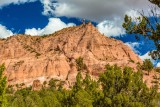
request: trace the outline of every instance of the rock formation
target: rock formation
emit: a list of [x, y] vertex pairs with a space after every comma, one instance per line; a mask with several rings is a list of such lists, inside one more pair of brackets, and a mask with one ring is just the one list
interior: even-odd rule
[[70, 85], [74, 82], [77, 74], [76, 59], [82, 57], [87, 70], [83, 73], [88, 72], [92, 75], [95, 76], [104, 71], [104, 66], [107, 64], [112, 64], [110, 65], [116, 64], [119, 66], [129, 66], [136, 69], [136, 63], [142, 62], [140, 58], [126, 45], [122, 42], [118, 40], [112, 39], [114, 38], [109, 38], [99, 33], [97, 29], [90, 23], [87, 24], [84, 24], [79, 26], [71, 27], [63, 29], [53, 34], [45, 36], [39, 36], [19, 35], [13, 36], [8, 38], [4, 40], [0, 40], [0, 64], [5, 63], [6, 69], [6, 76], [7, 74], [9, 84], [17, 84], [24, 83], [28, 85], [32, 84], [34, 80], [40, 80], [42, 84], [44, 81], [49, 80], [53, 78], [65, 81], [69, 81]]
[[42, 88], [42, 84], [41, 84], [40, 80], [34, 80], [32, 86], [32, 90], [37, 91], [35, 90], [40, 90]]

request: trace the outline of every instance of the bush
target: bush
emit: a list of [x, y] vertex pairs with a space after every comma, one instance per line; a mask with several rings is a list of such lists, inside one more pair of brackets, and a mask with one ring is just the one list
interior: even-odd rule
[[151, 61], [149, 60], [151, 59], [146, 59], [143, 61], [142, 70], [144, 70], [148, 71], [148, 76], [149, 74], [149, 73], [153, 68], [154, 67]]

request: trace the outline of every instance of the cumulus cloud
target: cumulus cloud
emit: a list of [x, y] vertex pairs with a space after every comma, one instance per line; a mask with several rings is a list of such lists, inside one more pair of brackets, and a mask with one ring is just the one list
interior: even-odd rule
[[69, 23], [67, 24], [63, 22], [58, 18], [50, 18], [49, 21], [48, 25], [47, 25], [42, 29], [38, 28], [37, 30], [36, 28], [28, 29], [25, 30], [25, 34], [36, 36], [34, 35], [42, 35], [54, 33], [54, 32], [62, 29], [67, 27], [74, 26], [76, 25], [73, 23]]
[[43, 31], [43, 29], [37, 28], [39, 29], [33, 28], [31, 29], [27, 29], [25, 30], [25, 34], [34, 36], [39, 35], [41, 35]]
[[51, 15], [54, 13], [53, 7], [54, 8], [56, 4], [54, 3], [53, 5], [53, 1], [49, 0], [40, 0], [43, 5], [43, 9], [44, 8], [42, 13], [44, 14], [42, 15], [48, 15], [46, 16]]
[[156, 65], [157, 65], [157, 61], [152, 59], [150, 55], [149, 57], [149, 52], [146, 53], [146, 54], [139, 56], [142, 60], [149, 59], [150, 59], [153, 64]]
[[157, 67], [160, 67], [160, 61], [158, 64], [157, 62]]
[[147, 59], [154, 60], [150, 57], [152, 56], [149, 56], [149, 52], [145, 53], [145, 54], [140, 56], [141, 59], [143, 60]]
[[[112, 37], [119, 36], [125, 34], [125, 31], [123, 27], [122, 28], [123, 18], [121, 17], [116, 17], [114, 18], [113, 18], [110, 20], [107, 19], [101, 22], [97, 25], [97, 27], [101, 33], [105, 35], [110, 37], [111, 35]], [[133, 10], [129, 10], [124, 13], [129, 16], [133, 19], [133, 21], [137, 22], [136, 18], [140, 17], [140, 15], [137, 11]]]
[[135, 49], [138, 48], [139, 48], [140, 44], [141, 43], [135, 42], [126, 42], [125, 44], [129, 46], [135, 53], [139, 54], [140, 52]]
[[152, 59], [152, 58], [149, 54], [150, 52], [148, 50], [148, 52], [142, 55], [139, 55], [140, 58], [144, 61], [146, 59], [150, 59], [152, 63], [153, 63], [155, 67], [160, 67], [160, 60], [156, 60]]
[[0, 24], [0, 38], [6, 38], [13, 35], [13, 32], [10, 30], [9, 30], [4, 26]]
[[[134, 10], [131, 9], [148, 9], [148, 4], [149, 4], [148, 0], [139, 0], [135, 2], [135, 0], [122, 0], [118, 1], [114, 0], [39, 0], [42, 4], [44, 9], [42, 13], [44, 14], [42, 15], [52, 16], [52, 15], [57, 17], [62, 16], [71, 17], [84, 18], [93, 21], [98, 22], [97, 29], [98, 27], [99, 31], [107, 36], [118, 36], [121, 34], [125, 34], [125, 30], [123, 29], [121, 25], [122, 25], [124, 15], [127, 14], [133, 18], [135, 15], [135, 17], [139, 16], [137, 12]], [[19, 4], [29, 2], [33, 2], [38, 0], [0, 0], [0, 8], [7, 5], [12, 4]], [[41, 34], [46, 34], [44, 30], [47, 30], [45, 29], [37, 29], [33, 28], [31, 29], [27, 29], [26, 32], [27, 34], [31, 34], [27, 32], [32, 32], [33, 35]]]
[[0, 0], [0, 8], [1, 8], [10, 4], [22, 4], [28, 2], [35, 2], [37, 0]]
[[126, 11], [125, 14], [131, 17], [133, 21], [137, 22], [137, 18], [142, 16], [140, 15], [141, 14], [137, 12], [139, 11], [134, 10], [128, 10], [130, 11]]
[[122, 22], [122, 20], [117, 18], [113, 19], [115, 20], [107, 20], [100, 22], [97, 26], [98, 30], [103, 34], [109, 37], [111, 36], [115, 36], [113, 37], [118, 36], [122, 34], [125, 34], [125, 30], [123, 29], [121, 24]]
[[133, 9], [141, 9], [148, 10], [148, 6], [149, 4], [148, 0], [137, 0], [135, 3], [135, 0], [119, 0], [121, 1], [113, 0], [41, 0], [41, 1], [44, 5], [44, 11], [45, 15], [49, 15], [52, 14], [56, 16], [61, 16], [74, 17], [85, 18], [94, 21], [98, 22], [107, 19], [111, 19], [114, 17], [124, 17], [124, 15], [128, 10]]
[[101, 33], [105, 34], [107, 36], [118, 36], [122, 34], [125, 34], [125, 30], [122, 27], [123, 19], [125, 14], [129, 15], [130, 16], [134, 19], [134, 17], [138, 17], [139, 15], [137, 11], [135, 10], [140, 10], [145, 9], [143, 10], [148, 10], [149, 4], [148, 0], [139, 0], [135, 2], [135, 0], [119, 0], [121, 1], [113, 0], [40, 0], [44, 7], [43, 15], [51, 16], [52, 15], [58, 17], [62, 16], [71, 17], [84, 18], [99, 23], [97, 26], [97, 27]]

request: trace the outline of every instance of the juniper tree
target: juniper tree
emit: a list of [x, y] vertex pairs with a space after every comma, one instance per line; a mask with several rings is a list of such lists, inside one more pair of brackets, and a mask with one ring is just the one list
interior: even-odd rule
[[155, 7], [153, 8], [151, 8], [151, 10], [148, 15], [144, 14], [144, 12], [139, 12], [140, 16], [141, 17], [136, 18], [136, 23], [132, 18], [127, 15], [125, 15], [124, 22], [122, 26], [124, 27], [122, 28], [125, 28], [127, 33], [130, 34], [136, 34], [135, 36], [138, 41], [140, 38], [140, 36], [142, 36], [149, 39], [149, 40], [153, 41], [156, 48], [156, 50], [152, 50], [149, 55], [154, 59], [160, 59], [160, 14], [158, 13], [160, 10], [160, 0], [148, 0], [153, 4], [155, 4]]
[[0, 67], [0, 107], [5, 107], [7, 103], [6, 96], [6, 77], [2, 74], [4, 74], [5, 67], [3, 63]]

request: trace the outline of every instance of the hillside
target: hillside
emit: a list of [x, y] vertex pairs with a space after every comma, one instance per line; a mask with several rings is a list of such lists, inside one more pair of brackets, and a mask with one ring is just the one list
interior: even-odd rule
[[77, 73], [76, 61], [79, 57], [83, 58], [84, 63], [86, 67], [83, 73], [89, 72], [92, 76], [96, 76], [100, 73], [104, 71], [104, 67], [107, 63], [111, 65], [116, 64], [121, 67], [125, 66], [129, 66], [135, 69], [138, 62], [142, 63], [141, 59], [126, 45], [122, 41], [116, 40], [112, 38], [109, 38], [99, 33], [99, 31], [90, 23], [84, 24], [79, 26], [66, 28], [57, 32], [56, 33], [44, 36], [39, 36], [19, 35], [13, 36], [6, 39], [0, 40], [0, 64], [5, 63], [6, 69], [6, 74], [8, 78], [8, 82], [13, 85], [16, 84], [24, 83], [27, 85], [32, 85], [33, 81], [39, 79], [43, 84], [43, 82], [52, 78], [60, 80], [65, 81], [68, 86], [75, 82], [75, 80]]

